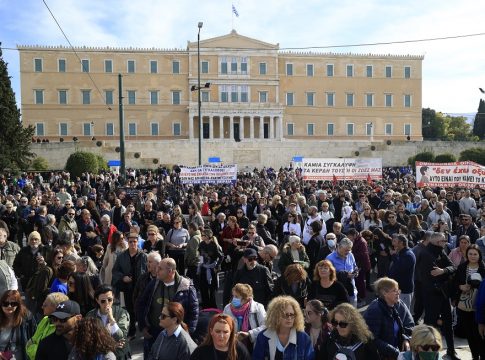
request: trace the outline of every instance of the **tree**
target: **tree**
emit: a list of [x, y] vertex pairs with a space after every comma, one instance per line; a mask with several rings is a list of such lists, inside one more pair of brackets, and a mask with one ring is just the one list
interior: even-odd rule
[[471, 125], [467, 122], [465, 117], [461, 116], [456, 117], [447, 115], [444, 119], [445, 123], [446, 134], [445, 139], [451, 141], [470, 141], [479, 140], [473, 134], [471, 130]]
[[485, 101], [482, 99], [480, 99], [478, 110], [477, 114], [475, 116], [473, 128], [473, 134], [479, 138], [481, 140], [485, 139]]
[[434, 162], [439, 163], [445, 163], [456, 162], [456, 158], [455, 155], [448, 153], [444, 153], [446, 154], [441, 154], [436, 156], [434, 160]]
[[459, 160], [462, 161], [472, 161], [477, 163], [481, 165], [485, 165], [485, 148], [480, 148], [476, 147], [478, 148], [472, 148], [465, 150], [460, 153], [460, 157]]
[[441, 113], [436, 113], [436, 111], [430, 108], [422, 109], [422, 133], [424, 139], [431, 139], [435, 140], [438, 139], [442, 139], [445, 135], [445, 122], [443, 117]]
[[3, 59], [1, 48], [0, 49], [0, 171], [7, 169], [25, 169], [29, 167], [31, 160], [34, 156], [30, 149], [33, 134], [34, 136], [34, 126], [24, 127], [20, 119], [20, 110], [16, 107], [15, 95], [13, 91], [7, 69], [7, 64]]
[[44, 171], [49, 169], [49, 164], [47, 160], [45, 158], [38, 156], [39, 157], [35, 157], [31, 163], [31, 165], [30, 167], [34, 170], [40, 171]]
[[89, 152], [85, 152], [77, 151], [69, 156], [65, 166], [66, 170], [70, 173], [72, 178], [80, 177], [84, 172], [98, 173], [98, 160], [96, 155]]

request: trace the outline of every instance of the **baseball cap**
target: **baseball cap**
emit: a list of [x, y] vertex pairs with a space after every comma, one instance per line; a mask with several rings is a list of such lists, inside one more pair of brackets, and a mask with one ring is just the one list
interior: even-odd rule
[[257, 253], [255, 249], [250, 248], [246, 248], [248, 249], [245, 249], [244, 253], [244, 257], [248, 258], [253, 257], [257, 257]]
[[64, 319], [77, 315], [81, 314], [80, 311], [80, 307], [78, 303], [74, 301], [70, 300], [65, 301], [61, 302], [57, 305], [55, 312], [54, 312], [50, 315], [59, 319]]

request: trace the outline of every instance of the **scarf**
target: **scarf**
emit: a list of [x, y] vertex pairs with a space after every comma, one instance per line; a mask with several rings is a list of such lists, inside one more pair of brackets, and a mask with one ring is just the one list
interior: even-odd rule
[[205, 270], [206, 279], [208, 284], [211, 285], [212, 281], [212, 275], [211, 270], [216, 268], [216, 267], [218, 263], [217, 261], [214, 262], [210, 264], [206, 263], [202, 264], [202, 266]]
[[380, 298], [378, 300], [381, 307], [381, 308], [386, 309], [388, 313], [390, 313], [394, 323], [398, 324], [398, 329], [396, 337], [394, 338], [395, 344], [391, 344], [393, 345], [399, 349], [402, 347], [403, 337], [403, 331], [404, 327], [401, 319], [397, 310], [395, 306], [391, 307], [388, 306], [384, 299]]
[[[249, 319], [250, 308], [251, 306], [252, 300], [250, 300], [245, 304], [243, 305], [239, 308], [235, 308], [231, 303], [230, 307], [231, 311], [236, 318], [237, 320], [238, 318], [239, 331], [247, 332], [250, 330]], [[242, 317], [242, 322], [240, 323], [239, 319], [241, 319]]]

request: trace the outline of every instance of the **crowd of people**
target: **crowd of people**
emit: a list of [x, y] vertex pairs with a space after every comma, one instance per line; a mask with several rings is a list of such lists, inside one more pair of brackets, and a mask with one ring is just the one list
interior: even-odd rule
[[485, 189], [441, 188], [417, 188], [410, 168], [384, 168], [381, 181], [303, 181], [300, 168], [263, 169], [241, 172], [232, 184], [181, 184], [178, 168], [127, 172], [126, 180], [113, 173], [87, 174], [74, 179], [66, 172], [23, 174], [19, 178], [7, 173], [0, 176], [0, 359], [75, 359], [131, 359], [130, 341], [141, 335], [144, 359], [284, 360], [289, 359], [439, 359], [445, 337], [447, 357], [458, 360], [454, 343], [455, 335], [467, 339], [473, 359], [485, 359]]

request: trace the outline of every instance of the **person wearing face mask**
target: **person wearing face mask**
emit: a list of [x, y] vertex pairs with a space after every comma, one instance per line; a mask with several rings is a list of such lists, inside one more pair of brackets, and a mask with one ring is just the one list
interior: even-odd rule
[[263, 305], [253, 300], [253, 291], [250, 285], [238, 283], [232, 288], [232, 296], [231, 303], [225, 306], [223, 313], [232, 317], [236, 325], [237, 336], [238, 340], [244, 343], [249, 351], [251, 351], [256, 341], [257, 336], [265, 328], [265, 322], [266, 312]]
[[235, 273], [232, 284], [243, 283], [249, 284], [253, 289], [254, 295], [254, 299], [261, 304], [266, 305], [271, 297], [274, 286], [273, 280], [270, 272], [265, 266], [258, 264], [257, 260], [258, 256], [256, 250], [249, 248], [244, 251], [244, 266]]
[[415, 326], [412, 332], [410, 343], [410, 350], [400, 353], [397, 360], [441, 360], [440, 350], [442, 349], [442, 340], [440, 332], [433, 327], [424, 324]]

